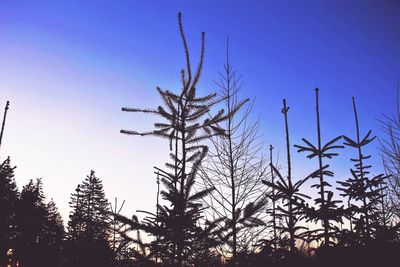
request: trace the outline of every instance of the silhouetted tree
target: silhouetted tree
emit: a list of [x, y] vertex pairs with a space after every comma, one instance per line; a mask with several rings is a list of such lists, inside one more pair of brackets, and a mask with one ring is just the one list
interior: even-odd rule
[[114, 198], [114, 204], [110, 203], [110, 222], [111, 238], [112, 238], [111, 242], [111, 246], [114, 253], [116, 264], [121, 267], [122, 262], [125, 260], [126, 256], [125, 257], [126, 248], [129, 244], [129, 241], [119, 234], [125, 232], [125, 225], [118, 220], [118, 218], [125, 204], [125, 199], [119, 207], [118, 202], [118, 198]]
[[65, 232], [64, 228], [63, 221], [54, 201], [52, 200], [46, 204], [46, 222], [44, 226], [44, 243], [46, 247], [46, 255], [42, 262], [41, 261], [41, 266], [60, 266], [63, 261], [63, 248], [64, 244]]
[[358, 116], [354, 96], [352, 100], [355, 119], [356, 131], [356, 138], [352, 139], [346, 136], [343, 136], [345, 145], [356, 149], [357, 153], [357, 157], [350, 160], [354, 163], [354, 168], [350, 169], [352, 176], [345, 181], [337, 181], [342, 187], [337, 189], [344, 191], [342, 195], [346, 197], [351, 201], [355, 201], [351, 207], [358, 216], [359, 217], [353, 216], [351, 222], [354, 222], [356, 230], [364, 243], [365, 243], [373, 237], [373, 227], [375, 224], [375, 228], [379, 228], [381, 217], [381, 207], [380, 205], [383, 197], [384, 182], [386, 178], [383, 173], [369, 178], [371, 165], [367, 165], [365, 161], [372, 156], [363, 153], [363, 149], [375, 139], [375, 136], [371, 137], [371, 129], [361, 140]]
[[[284, 221], [281, 226], [276, 226], [283, 234], [288, 235], [286, 244], [283, 245], [288, 248], [292, 255], [296, 252], [296, 240], [303, 239], [303, 234], [299, 231], [307, 228], [299, 226], [298, 222], [304, 217], [304, 213], [303, 209], [305, 200], [308, 196], [300, 192], [300, 187], [310, 178], [316, 176], [315, 172], [306, 177], [296, 182], [293, 181], [292, 172], [290, 148], [290, 142], [288, 118], [288, 114], [289, 108], [286, 104], [286, 100], [284, 98], [282, 112], [284, 116], [285, 124], [286, 143], [287, 163], [287, 174], [285, 178], [277, 168], [271, 162], [270, 166], [272, 170], [272, 175], [277, 177], [276, 182], [264, 180], [262, 182], [274, 190], [274, 199], [275, 201], [279, 199], [283, 202], [283, 206], [278, 206], [276, 211]], [[267, 195], [271, 198], [273, 195]]]
[[341, 201], [333, 199], [333, 191], [328, 189], [333, 186], [326, 181], [326, 177], [333, 177], [334, 173], [328, 169], [329, 165], [323, 165], [323, 159], [330, 159], [339, 154], [331, 150], [342, 148], [344, 147], [341, 145], [335, 145], [342, 137], [342, 136], [335, 137], [324, 145], [322, 143], [320, 120], [318, 87], [315, 89], [316, 99], [317, 131], [317, 146], [313, 145], [311, 142], [304, 138], [302, 139], [306, 146], [295, 145], [299, 152], [308, 152], [307, 158], [311, 159], [315, 157], [318, 159], [318, 166], [317, 175], [312, 177], [319, 179], [319, 182], [311, 186], [319, 189], [319, 197], [315, 199], [315, 204], [319, 207], [309, 207], [307, 210], [308, 219], [316, 222], [321, 221], [323, 228], [323, 234], [317, 234], [317, 238], [323, 238], [325, 246], [329, 246], [332, 238], [337, 234], [339, 229], [330, 222], [342, 222], [343, 206], [339, 207], [337, 206]]
[[[223, 250], [225, 255], [228, 254], [231, 259], [232, 266], [236, 266], [237, 251], [244, 253], [260, 238], [265, 223], [260, 218], [265, 214], [263, 209], [266, 203], [266, 199], [261, 181], [265, 173], [264, 161], [261, 154], [262, 144], [257, 133], [259, 125], [258, 121], [254, 123], [248, 119], [252, 109], [252, 103], [241, 112], [237, 112], [219, 125], [225, 131], [226, 135], [221, 135], [211, 138], [211, 148], [200, 168], [200, 175], [202, 179], [201, 185], [207, 188], [215, 187], [214, 191], [204, 199], [208, 207], [207, 212], [214, 220], [218, 218], [226, 217], [221, 226], [225, 228], [223, 239], [225, 244], [228, 245], [228, 251]], [[229, 52], [227, 47], [226, 63], [217, 83], [220, 89], [220, 96], [228, 113], [234, 110], [239, 110], [249, 99], [240, 100], [238, 94], [241, 88], [241, 82], [229, 59]]]
[[91, 265], [102, 266], [112, 266], [113, 254], [108, 241], [110, 231], [109, 208], [109, 204], [105, 196], [101, 180], [96, 176], [94, 171], [92, 170], [82, 183], [77, 187], [76, 192], [71, 195], [70, 207], [72, 208], [70, 215], [70, 219], [68, 223], [68, 254], [70, 258], [69, 266], [87, 266]]
[[[201, 143], [213, 136], [224, 134], [224, 130], [217, 125], [227, 119], [230, 115], [221, 110], [214, 116], [206, 116], [217, 102], [213, 100], [217, 94], [212, 94], [202, 97], [197, 96], [197, 88], [203, 64], [204, 52], [204, 33], [202, 33], [202, 45], [199, 64], [196, 71], [192, 72], [189, 53], [181, 21], [181, 16], [179, 12], [179, 27], [186, 55], [186, 71], [181, 71], [182, 90], [177, 94], [167, 90], [157, 89], [165, 105], [154, 109], [122, 108], [123, 111], [132, 112], [149, 113], [160, 117], [166, 121], [155, 124], [155, 130], [141, 133], [134, 131], [120, 130], [124, 134], [144, 136], [150, 135], [169, 139], [172, 163], [166, 163], [169, 172], [160, 170], [163, 174], [161, 182], [166, 189], [161, 192], [163, 198], [169, 205], [160, 205], [158, 209], [158, 215], [149, 213], [149, 217], [142, 228], [157, 238], [159, 245], [154, 248], [159, 249], [164, 261], [175, 266], [183, 266], [184, 262], [191, 260], [196, 242], [205, 242], [200, 237], [210, 236], [202, 234], [205, 229], [199, 226], [199, 221], [202, 216], [200, 200], [213, 189], [209, 188], [193, 193], [195, 181], [200, 165], [209, 148]], [[210, 244], [211, 239], [205, 243]]]
[[280, 213], [278, 210], [278, 206], [282, 204], [282, 200], [276, 192], [277, 179], [277, 175], [275, 173], [274, 168], [278, 169], [278, 163], [273, 161], [273, 150], [274, 148], [271, 144], [269, 147], [269, 170], [270, 182], [272, 186], [269, 185], [270, 191], [266, 192], [267, 197], [271, 200], [271, 205], [266, 208], [266, 214], [270, 216], [270, 220], [265, 224], [268, 228], [267, 233], [270, 237], [262, 238], [258, 243], [258, 247], [262, 248], [261, 255], [264, 257], [266, 257], [273, 261], [277, 259], [282, 257], [277, 254], [284, 253], [286, 252], [280, 248], [285, 249], [286, 244], [282, 244], [286, 241], [282, 237], [282, 232], [280, 231], [282, 224], [282, 218]]
[[386, 181], [388, 189], [388, 197], [390, 204], [390, 211], [394, 213], [399, 220], [400, 218], [400, 107], [399, 103], [400, 83], [397, 93], [397, 101], [396, 112], [391, 116], [386, 115], [384, 120], [382, 121], [383, 127], [385, 133], [385, 137], [380, 139], [380, 149], [382, 153], [384, 167], [388, 177]]
[[7, 262], [7, 253], [9, 249], [15, 249], [14, 243], [16, 235], [16, 213], [19, 194], [15, 181], [14, 176], [14, 171], [15, 167], [11, 167], [9, 157], [0, 165], [0, 266], [5, 266]]
[[45, 256], [42, 250], [43, 241], [45, 234], [46, 208], [45, 207], [44, 196], [42, 188], [42, 183], [40, 179], [37, 179], [35, 183], [32, 179], [27, 185], [22, 188], [17, 214], [18, 236], [16, 247], [17, 256], [22, 266], [40, 266], [41, 262]]
[[64, 234], [64, 230], [61, 218], [52, 200], [47, 205], [45, 202], [45, 197], [43, 192], [41, 179], [37, 179], [36, 182], [32, 180], [22, 189], [17, 211], [17, 225], [18, 231], [16, 245], [16, 254], [21, 266], [55, 266], [60, 265], [62, 252], [62, 245]]

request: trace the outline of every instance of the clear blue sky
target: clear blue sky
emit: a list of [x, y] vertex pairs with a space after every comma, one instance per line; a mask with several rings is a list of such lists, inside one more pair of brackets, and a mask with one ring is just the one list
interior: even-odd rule
[[[177, 25], [177, 13], [182, 10], [185, 29], [194, 61], [199, 51], [201, 30], [206, 32], [205, 67], [199, 89], [203, 94], [217, 90], [214, 81], [224, 62], [226, 37], [230, 37], [231, 59], [235, 67], [243, 76], [243, 97], [256, 97], [253, 117], [261, 120], [260, 131], [266, 144], [272, 144], [283, 153], [283, 121], [280, 113], [282, 98], [286, 97], [291, 109], [289, 116], [293, 144], [300, 143], [301, 136], [315, 141], [314, 87], [320, 87], [323, 136], [326, 140], [340, 134], [354, 135], [354, 122], [350, 97], [355, 96], [359, 109], [361, 126], [364, 133], [370, 128], [377, 134], [381, 134], [379, 119], [382, 113], [391, 114], [395, 109], [397, 84], [400, 78], [400, 1], [149, 1], [22, 1], [0, 0], [0, 101], [11, 100], [11, 105], [1, 158], [10, 155], [13, 163], [17, 165], [17, 182], [20, 187], [31, 178], [43, 177], [46, 195], [56, 201], [65, 217], [68, 213], [69, 195], [92, 168], [104, 181], [107, 196], [112, 199], [116, 196], [127, 201], [125, 213], [132, 214], [135, 209], [153, 209], [156, 190], [152, 166], [161, 166], [168, 158], [168, 143], [151, 138], [142, 139], [120, 135], [119, 129], [151, 129], [151, 118], [120, 112], [122, 106], [153, 107], [161, 103], [155, 90], [156, 85], [173, 90], [179, 90], [179, 71], [185, 62]], [[340, 178], [345, 176], [350, 165], [348, 158], [354, 154], [348, 150], [332, 163]], [[298, 175], [302, 175], [314, 169], [316, 162], [304, 161], [304, 155], [294, 155]], [[375, 163], [381, 162], [375, 141], [368, 152], [373, 154]]]

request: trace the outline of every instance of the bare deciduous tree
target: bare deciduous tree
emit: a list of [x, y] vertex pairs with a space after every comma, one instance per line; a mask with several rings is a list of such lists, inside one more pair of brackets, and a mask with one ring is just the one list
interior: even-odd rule
[[[246, 253], [253, 243], [259, 238], [263, 228], [265, 227], [261, 216], [265, 215], [263, 208], [266, 202], [264, 190], [261, 186], [261, 180], [265, 174], [264, 159], [262, 155], [263, 144], [259, 139], [258, 133], [259, 123], [250, 121], [250, 114], [254, 102], [227, 119], [224, 123], [219, 125], [227, 134], [223, 136], [217, 136], [211, 139], [211, 148], [201, 167], [202, 187], [215, 187], [213, 192], [204, 200], [210, 208], [207, 212], [214, 218], [225, 217], [220, 226], [225, 228], [223, 239], [225, 244], [221, 251], [232, 256], [233, 266], [236, 266], [236, 258], [238, 253]], [[240, 78], [232, 67], [228, 49], [223, 72], [219, 72], [220, 79], [216, 82], [220, 89], [220, 96], [228, 113], [245, 106], [249, 99], [239, 100], [239, 92], [241, 88], [241, 82]]]
[[389, 176], [387, 180], [388, 191], [388, 195], [390, 206], [391, 211], [395, 214], [398, 219], [400, 219], [400, 108], [399, 101], [400, 85], [399, 83], [398, 94], [398, 98], [397, 102], [396, 113], [391, 116], [386, 115], [384, 120], [382, 122], [384, 131], [386, 135], [385, 138], [380, 138], [380, 149], [382, 153], [383, 162], [384, 166], [386, 172]]

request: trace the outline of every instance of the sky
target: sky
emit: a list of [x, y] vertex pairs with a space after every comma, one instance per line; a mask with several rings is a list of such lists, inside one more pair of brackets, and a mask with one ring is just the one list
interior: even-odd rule
[[[197, 62], [200, 48], [201, 32], [206, 32], [205, 64], [198, 90], [202, 95], [219, 90], [214, 83], [225, 62], [226, 40], [229, 36], [230, 57], [233, 67], [242, 75], [243, 87], [240, 96], [255, 99], [252, 120], [260, 119], [260, 134], [266, 145], [273, 144], [279, 154], [279, 160], [284, 165], [284, 126], [281, 111], [282, 99], [286, 98], [290, 107], [289, 118], [292, 144], [300, 144], [302, 136], [312, 141], [316, 141], [315, 87], [320, 87], [320, 98], [322, 137], [326, 141], [342, 133], [354, 138], [355, 130], [351, 99], [353, 95], [356, 99], [361, 129], [364, 134], [371, 128], [377, 136], [382, 136], [381, 114], [392, 114], [396, 108], [396, 92], [400, 76], [400, 1], [387, 0], [375, 1], [312, 1], [277, 0], [273, 1], [100, 1], [43, 1], [0, 0], [0, 104], [4, 106], [7, 99], [11, 102], [0, 154], [0, 161], [9, 156], [16, 167], [16, 181], [20, 188], [31, 179], [42, 177], [46, 197], [56, 202], [65, 220], [68, 219], [70, 195], [92, 168], [103, 181], [106, 195], [111, 202], [116, 197], [127, 202], [122, 212], [130, 217], [137, 210], [155, 211], [156, 185], [153, 166], [161, 167], [168, 160], [169, 144], [163, 140], [126, 136], [119, 133], [120, 129], [151, 130], [154, 117], [121, 112], [121, 107], [156, 107], [162, 103], [156, 91], [156, 86], [176, 91], [180, 89], [179, 71], [184, 65], [184, 53], [178, 29], [177, 14], [181, 11], [193, 62]], [[345, 149], [338, 158], [330, 162], [337, 175], [335, 179], [343, 179], [348, 176], [351, 165], [349, 158], [356, 153], [350, 149]], [[302, 177], [316, 168], [317, 162], [304, 159], [306, 155], [293, 153], [295, 177]], [[370, 162], [376, 165], [375, 172], [382, 172], [377, 140], [366, 151], [374, 156]]]

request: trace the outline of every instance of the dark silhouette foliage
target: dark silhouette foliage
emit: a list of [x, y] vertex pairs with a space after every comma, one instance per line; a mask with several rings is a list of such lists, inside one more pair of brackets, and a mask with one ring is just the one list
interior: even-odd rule
[[[253, 104], [246, 106], [248, 99], [238, 100], [239, 80], [227, 59], [220, 82], [221, 95], [213, 93], [199, 97], [198, 88], [204, 60], [205, 34], [201, 36], [200, 58], [197, 68], [193, 69], [180, 12], [178, 22], [187, 65], [180, 71], [181, 89], [174, 92], [156, 87], [163, 104], [154, 109], [122, 108], [125, 112], [151, 114], [160, 119], [149, 132], [121, 130], [123, 134], [138, 136], [153, 136], [166, 139], [169, 144], [169, 160], [163, 168], [156, 167], [157, 183], [156, 211], [137, 211], [145, 216], [141, 221], [136, 215], [128, 217], [121, 213], [125, 202], [119, 205], [116, 197], [113, 205], [107, 201], [102, 182], [92, 170], [71, 195], [69, 222], [65, 233], [63, 221], [53, 199], [47, 202], [41, 179], [32, 180], [19, 191], [14, 178], [15, 169], [8, 158], [0, 162], [0, 267], [157, 267], [195, 267], [328, 266], [389, 266], [397, 263], [400, 249], [400, 108], [395, 116], [385, 118], [384, 127], [388, 139], [380, 139], [385, 174], [372, 175], [365, 149], [376, 139], [369, 130], [366, 135], [361, 135], [355, 100], [352, 98], [356, 133], [354, 138], [340, 135], [323, 144], [322, 137], [318, 87], [316, 91], [317, 144], [303, 138], [303, 145], [294, 145], [298, 152], [306, 152], [309, 159], [318, 159], [318, 168], [306, 177], [298, 179], [293, 172], [288, 115], [289, 109], [284, 98], [282, 110], [285, 126], [286, 169], [274, 163], [273, 146], [269, 145], [270, 165], [265, 167], [261, 144], [258, 140], [258, 121], [251, 123], [249, 118]], [[335, 175], [324, 161], [338, 157], [337, 149], [343, 149], [344, 145], [355, 150], [357, 155], [351, 158], [350, 178], [339, 182], [341, 195], [347, 203], [346, 209], [334, 196], [331, 181]], [[313, 180], [311, 187], [318, 190], [314, 203], [304, 187]], [[6, 103], [0, 135], [1, 146], [9, 103]], [[223, 103], [226, 109], [213, 111]], [[343, 139], [343, 145], [337, 143]]]
[[41, 179], [37, 179], [34, 183], [33, 179], [22, 189], [18, 206], [16, 219], [18, 232], [16, 237], [15, 250], [16, 256], [19, 260], [21, 266], [56, 266], [61, 264], [62, 258], [62, 243], [64, 235], [64, 227], [60, 216], [54, 203], [51, 200], [47, 205], [45, 202], [45, 197], [43, 192]]
[[315, 203], [316, 207], [307, 207], [306, 212], [308, 220], [316, 222], [321, 222], [323, 227], [322, 232], [323, 233], [316, 231], [315, 238], [318, 240], [322, 239], [325, 246], [329, 246], [337, 236], [339, 229], [332, 222], [341, 223], [344, 211], [343, 206], [337, 206], [342, 201], [333, 199], [333, 191], [330, 190], [331, 184], [327, 181], [326, 177], [333, 177], [334, 173], [328, 169], [330, 165], [323, 165], [323, 159], [331, 159], [336, 156], [338, 156], [338, 153], [332, 150], [343, 148], [343, 146], [335, 144], [343, 137], [341, 136], [335, 137], [326, 143], [322, 144], [321, 128], [320, 123], [319, 100], [319, 89], [315, 88], [316, 100], [317, 130], [317, 145], [313, 145], [311, 142], [304, 138], [302, 139], [305, 145], [295, 145], [299, 152], [304, 152], [308, 153], [307, 158], [311, 159], [316, 158], [318, 159], [318, 169], [311, 177], [320, 180], [311, 187], [318, 189], [319, 197], [315, 199]]
[[[296, 246], [296, 240], [303, 239], [303, 233], [300, 231], [306, 229], [298, 224], [300, 220], [304, 217], [304, 211], [303, 211], [305, 199], [310, 197], [300, 192], [301, 186], [311, 177], [312, 177], [316, 174], [314, 173], [296, 182], [293, 181], [290, 148], [290, 142], [288, 116], [289, 107], [286, 104], [286, 99], [283, 99], [283, 105], [282, 112], [284, 116], [286, 141], [287, 171], [286, 177], [284, 177], [278, 169], [271, 162], [270, 164], [272, 177], [278, 176], [276, 182], [275, 179], [270, 181], [264, 180], [262, 182], [273, 190], [269, 196], [273, 202], [278, 200], [282, 201], [282, 205], [273, 210], [273, 217], [278, 217], [283, 220], [282, 224], [274, 227], [277, 229], [283, 234], [283, 238], [279, 240], [273, 239], [272, 242], [266, 240], [263, 244], [269, 246], [274, 245], [274, 257], [278, 262], [289, 255], [292, 257], [297, 253]], [[273, 237], [276, 238], [276, 232]]]
[[210, 94], [203, 97], [197, 96], [197, 88], [203, 66], [204, 52], [204, 31], [202, 35], [202, 43], [199, 63], [195, 72], [192, 71], [190, 56], [181, 21], [181, 16], [179, 12], [179, 28], [186, 56], [186, 70], [181, 70], [182, 89], [178, 94], [156, 87], [165, 105], [154, 109], [121, 108], [123, 111], [130, 112], [150, 113], [163, 119], [163, 122], [155, 123], [155, 130], [147, 132], [121, 130], [123, 134], [145, 136], [153, 136], [165, 138], [169, 141], [171, 163], [166, 163], [167, 171], [159, 169], [161, 173], [161, 182], [166, 189], [161, 191], [161, 196], [170, 205], [158, 205], [158, 215], [147, 212], [148, 216], [141, 225], [142, 229], [156, 237], [156, 241], [151, 243], [153, 253], [160, 255], [164, 263], [174, 266], [183, 266], [193, 262], [194, 255], [202, 252], [208, 254], [210, 248], [216, 245], [209, 232], [213, 230], [214, 223], [206, 221], [204, 227], [198, 226], [202, 217], [202, 204], [198, 202], [214, 188], [207, 188], [194, 193], [195, 180], [201, 163], [209, 148], [201, 143], [213, 136], [225, 134], [224, 130], [218, 125], [236, 111], [239, 107], [227, 114], [223, 110], [219, 110], [214, 116], [208, 116], [212, 108], [218, 101], [214, 100], [217, 94]]
[[66, 265], [71, 266], [87, 266], [93, 264], [97, 266], [112, 266], [113, 258], [113, 253], [108, 240], [110, 232], [109, 207], [108, 199], [106, 199], [101, 180], [96, 176], [93, 170], [90, 173], [71, 196], [70, 205], [72, 209], [70, 215], [70, 219], [68, 223], [68, 239], [67, 252], [69, 261]]
[[342, 186], [338, 189], [343, 192], [342, 195], [348, 198], [348, 203], [352, 203], [349, 208], [351, 212], [350, 224], [352, 230], [354, 225], [354, 229], [357, 233], [356, 237], [362, 238], [354, 241], [364, 244], [371, 240], [377, 233], [382, 225], [381, 216], [381, 202], [384, 197], [385, 179], [388, 177], [381, 173], [370, 178], [370, 170], [372, 166], [365, 162], [372, 156], [364, 154], [363, 149], [375, 139], [375, 135], [371, 137], [371, 130], [362, 138], [360, 135], [359, 121], [354, 96], [352, 101], [355, 119], [356, 131], [356, 139], [344, 136], [344, 145], [353, 148], [357, 151], [357, 157], [350, 160], [354, 163], [354, 168], [350, 168], [351, 177], [344, 181], [337, 181]]
[[8, 157], [0, 166], [0, 209], [1, 213], [0, 220], [0, 266], [5, 265], [8, 260], [7, 253], [9, 250], [15, 247], [15, 240], [17, 232], [16, 225], [16, 217], [19, 195], [19, 193], [15, 182], [14, 175], [14, 171], [15, 167], [10, 166], [10, 160]]

